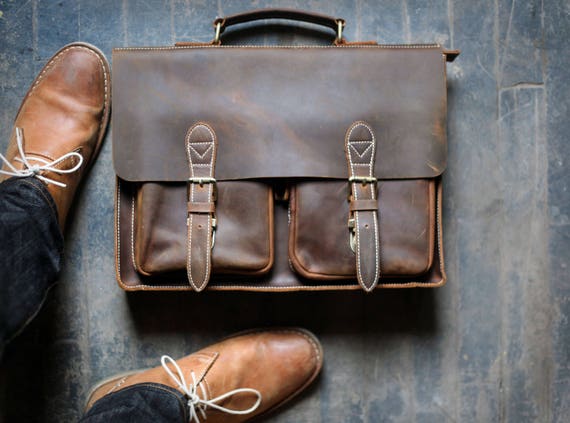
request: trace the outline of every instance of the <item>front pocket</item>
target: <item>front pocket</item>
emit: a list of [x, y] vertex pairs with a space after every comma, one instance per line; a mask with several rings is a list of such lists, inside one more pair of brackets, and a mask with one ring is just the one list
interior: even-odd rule
[[[215, 243], [212, 250], [213, 276], [220, 274], [263, 275], [271, 269], [273, 262], [273, 197], [271, 188], [264, 184], [255, 182], [225, 181], [218, 183], [218, 198], [216, 204], [216, 212], [217, 226], [215, 232]], [[178, 272], [186, 272], [187, 250], [187, 185], [183, 183], [144, 183], [139, 187], [132, 213], [133, 236], [132, 253], [135, 268], [141, 273], [148, 276]]]
[[[289, 256], [293, 269], [302, 276], [309, 279], [322, 280], [352, 279], [356, 277], [356, 267], [355, 254], [350, 247], [350, 233], [348, 228], [349, 206], [347, 199], [347, 181], [311, 181], [297, 184], [292, 190], [290, 209]], [[412, 277], [425, 274], [432, 267], [434, 252], [435, 218], [435, 179], [417, 179], [415, 180], [393, 180], [379, 181], [378, 188], [380, 255], [381, 278], [392, 277]]]

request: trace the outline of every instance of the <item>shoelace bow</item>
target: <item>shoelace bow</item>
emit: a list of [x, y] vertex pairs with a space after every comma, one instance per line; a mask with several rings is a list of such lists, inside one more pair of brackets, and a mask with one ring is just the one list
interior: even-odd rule
[[[161, 357], [161, 364], [171, 378], [186, 395], [188, 399], [188, 403], [190, 414], [190, 422], [194, 421], [200, 423], [198, 411], [203, 419], [207, 420], [206, 409], [210, 407], [229, 414], [238, 415], [243, 415], [248, 414], [256, 410], [260, 405], [262, 398], [261, 393], [255, 389], [247, 388], [242, 388], [233, 390], [212, 399], [208, 399], [203, 384], [199, 384], [201, 389], [203, 399], [198, 396], [196, 378], [194, 372], [190, 373], [193, 383], [187, 384], [183, 373], [176, 361], [169, 356], [165, 355]], [[240, 393], [254, 393], [257, 397], [257, 401], [253, 406], [245, 410], [234, 410], [223, 407], [217, 404], [219, 402], [227, 398]], [[177, 374], [173, 373], [168, 364], [169, 363], [173, 366]]]
[[[25, 169], [17, 169], [0, 153], [0, 158], [10, 170], [8, 171], [0, 169], [1, 174], [18, 177], [25, 177], [34, 176], [47, 184], [50, 183], [62, 187], [66, 187], [66, 184], [41, 175], [41, 172], [47, 171], [59, 174], [68, 174], [77, 171], [81, 166], [83, 162], [83, 156], [76, 152], [70, 152], [63, 155], [56, 160], [50, 161], [37, 157], [26, 157], [23, 150], [23, 130], [17, 126], [16, 131], [16, 137], [19, 156], [13, 159], [24, 164]], [[77, 157], [79, 161], [72, 169], [60, 169], [55, 166], [72, 157]], [[42, 164], [32, 164], [28, 160], [32, 160]]]

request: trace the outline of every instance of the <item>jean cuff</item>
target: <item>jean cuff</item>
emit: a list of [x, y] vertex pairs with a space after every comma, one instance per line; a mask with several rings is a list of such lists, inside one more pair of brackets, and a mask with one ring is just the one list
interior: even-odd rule
[[171, 387], [156, 383], [139, 383], [106, 395], [95, 402], [92, 407], [87, 410], [80, 422], [87, 423], [101, 423], [129, 421], [136, 421], [140, 423], [153, 422], [177, 422], [184, 423], [189, 421], [188, 406], [188, 400], [183, 393]]
[[2, 182], [7, 188], [12, 189], [17, 189], [21, 186], [30, 187], [38, 191], [41, 196], [49, 207], [53, 214], [55, 221], [58, 221], [59, 218], [56, 204], [51, 194], [44, 183], [38, 179], [32, 176], [26, 177], [12, 177]]

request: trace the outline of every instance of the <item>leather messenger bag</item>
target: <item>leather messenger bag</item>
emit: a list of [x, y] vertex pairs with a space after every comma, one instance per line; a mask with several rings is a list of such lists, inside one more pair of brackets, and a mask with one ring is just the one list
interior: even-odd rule
[[[460, 52], [443, 50], [438, 44], [382, 45], [373, 42], [349, 43], [342, 36], [344, 20], [312, 13], [283, 9], [266, 9], [215, 19], [216, 38], [211, 43], [180, 43], [172, 47], [120, 48], [113, 51], [113, 156], [116, 175], [116, 259], [118, 283], [126, 290], [229, 290], [276, 291], [362, 289], [442, 286], [446, 280], [443, 257], [441, 206], [442, 197], [441, 176], [446, 166], [446, 62], [454, 59]], [[248, 46], [222, 45], [220, 38], [225, 28], [238, 23], [267, 18], [295, 19], [333, 28], [337, 39], [330, 46]]]

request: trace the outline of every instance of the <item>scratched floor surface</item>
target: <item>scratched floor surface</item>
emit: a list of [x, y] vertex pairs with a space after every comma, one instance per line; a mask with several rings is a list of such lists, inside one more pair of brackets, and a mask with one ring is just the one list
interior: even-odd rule
[[[458, 60], [448, 66], [449, 100], [449, 163], [445, 178], [444, 222], [448, 285], [438, 290], [381, 291], [369, 296], [358, 293], [268, 295], [243, 293], [169, 294], [124, 294], [115, 283], [113, 251], [113, 176], [110, 135], [79, 197], [66, 238], [66, 263], [61, 279], [35, 323], [7, 349], [0, 373], [0, 422], [65, 422], [78, 420], [90, 385], [119, 371], [157, 365], [161, 353], [179, 357], [234, 331], [257, 326], [298, 325], [311, 329], [323, 340], [326, 364], [321, 378], [307, 394], [270, 420], [280, 422], [567, 422], [570, 411], [570, 287], [568, 273], [570, 243], [569, 144], [570, 57], [566, 43], [570, 36], [570, 4], [564, 0], [516, 0], [292, 1], [75, 0], [47, 1], [0, 0], [0, 148], [4, 151], [19, 103], [37, 72], [54, 52], [69, 41], [82, 40], [95, 44], [109, 56], [114, 46], [167, 45], [177, 40], [206, 41], [213, 37], [210, 21], [216, 16], [268, 5], [304, 8], [346, 18], [346, 38], [394, 43], [435, 42], [464, 51]], [[303, 25], [292, 31], [281, 24], [248, 35], [234, 30], [233, 41], [264, 43], [328, 42], [330, 38]]]

